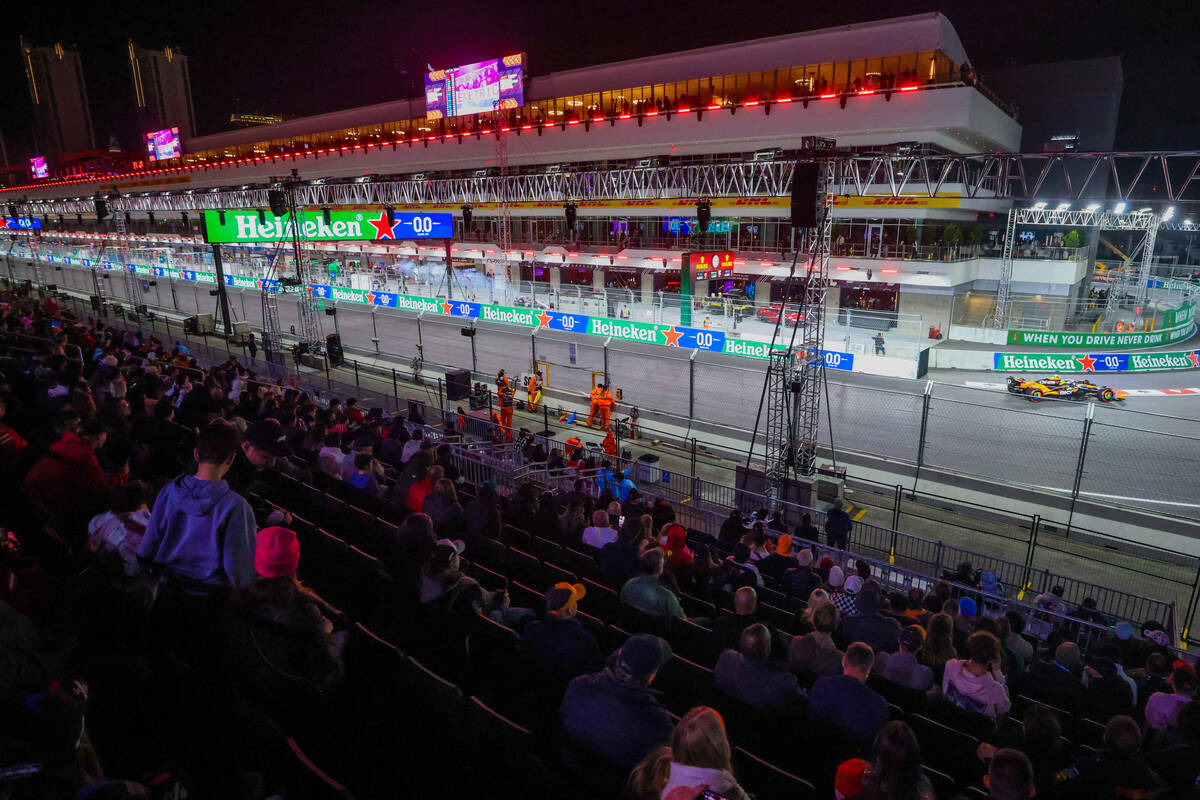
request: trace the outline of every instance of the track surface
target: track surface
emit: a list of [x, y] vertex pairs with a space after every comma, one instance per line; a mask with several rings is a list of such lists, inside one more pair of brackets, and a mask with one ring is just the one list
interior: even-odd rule
[[[998, 373], [945, 370], [929, 374], [935, 382], [928, 413], [923, 464], [997, 481], [1070, 492], [1077, 467], [1087, 404], [1065, 401], [1038, 403], [992, 389], [963, 386], [965, 382], [995, 383], [1004, 380]], [[1200, 519], [1200, 504], [1195, 496], [1195, 476], [1200, 473], [1200, 400], [1186, 397], [1137, 397], [1120, 404], [1096, 405], [1081, 486], [1083, 496]], [[542, 331], [537, 337], [509, 326], [478, 323], [473, 364], [472, 339], [459, 335], [463, 322], [436, 318], [418, 319], [411, 313], [339, 303], [336, 326], [350, 355], [375, 353], [372, 337], [379, 337], [379, 353], [403, 365], [412, 359], [420, 335], [427, 364], [470, 368], [489, 375], [504, 367], [511, 375], [525, 372], [534, 358], [548, 367], [548, 385], [555, 390], [586, 396], [594, 372], [606, 371], [602, 338]], [[629, 405], [694, 422], [694, 433], [702, 442], [708, 422], [751, 431], [757, 418], [765, 362], [702, 352], [665, 353], [663, 348], [615, 342], [607, 348], [610, 383], [625, 393], [618, 412]], [[830, 371], [829, 388], [835, 448], [877, 455], [905, 464], [917, 462], [925, 382]], [[216, 300], [205, 286], [162, 278], [142, 296], [147, 305], [186, 315], [214, 312]], [[1195, 385], [1193, 372], [1111, 376], [1110, 384], [1120, 388]], [[261, 327], [261, 306], [258, 291], [229, 289], [234, 316]], [[91, 272], [70, 267], [52, 272], [43, 266], [43, 278], [91, 295]], [[283, 329], [299, 323], [296, 298], [281, 296], [278, 305]], [[125, 294], [121, 275], [110, 278], [108, 295], [117, 301]], [[327, 334], [334, 330], [333, 317], [321, 316]], [[829, 440], [828, 425], [823, 421], [823, 439]]]

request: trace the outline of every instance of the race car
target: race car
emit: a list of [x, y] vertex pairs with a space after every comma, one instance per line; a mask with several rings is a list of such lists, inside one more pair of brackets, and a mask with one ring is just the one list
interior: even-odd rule
[[1115, 401], [1122, 401], [1126, 399], [1126, 393], [1106, 386], [1099, 386], [1087, 380], [1080, 379], [1072, 382], [1078, 387], [1084, 390], [1086, 397], [1093, 397], [1104, 403]]
[[[772, 305], [763, 307], [757, 310], [756, 315], [759, 319], [770, 324], [776, 324], [778, 321], [782, 304], [777, 303]], [[795, 306], [787, 306], [785, 313], [785, 317], [788, 325], [793, 326], [797, 325], [803, 318], [803, 314], [799, 307]]]
[[1046, 398], [1081, 400], [1092, 396], [1102, 402], [1125, 399], [1125, 394], [1109, 387], [1101, 387], [1087, 380], [1067, 380], [1060, 376], [1055, 375], [1035, 380], [1031, 380], [1010, 376], [1007, 380], [1007, 388], [1010, 393], [1025, 395], [1033, 402]]

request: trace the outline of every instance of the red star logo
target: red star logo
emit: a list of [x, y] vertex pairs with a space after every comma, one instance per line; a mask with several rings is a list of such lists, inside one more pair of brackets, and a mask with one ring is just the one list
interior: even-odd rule
[[680, 347], [679, 340], [684, 335], [684, 331], [676, 331], [675, 327], [673, 324], [667, 331], [663, 331], [663, 334], [666, 338], [666, 346]]
[[1200, 367], [1200, 351], [1192, 351], [1187, 354], [1187, 357], [1191, 363], [1193, 367]]
[[1084, 372], [1094, 372], [1094, 365], [1097, 359], [1089, 356], [1084, 356], [1076, 359], [1081, 365]]
[[0, 229], [8, 229], [8, 223], [6, 218], [0, 216]]
[[256, 279], [256, 287], [261, 290], [263, 287], [263, 283], [262, 279]]
[[369, 224], [375, 228], [376, 232], [376, 240], [387, 239], [395, 239], [393, 228], [388, 224], [385, 212], [381, 212], [380, 217], [376, 220], [368, 220]]
[[451, 315], [452, 304], [448, 302], [441, 303], [442, 313], [446, 315]]
[[544, 311], [540, 311], [536, 318], [539, 324], [539, 329], [544, 328], [548, 328], [549, 324], [552, 320], [551, 316]]
[[368, 304], [374, 304], [375, 302], [376, 294], [372, 292], [368, 291], [366, 295], [366, 299]]

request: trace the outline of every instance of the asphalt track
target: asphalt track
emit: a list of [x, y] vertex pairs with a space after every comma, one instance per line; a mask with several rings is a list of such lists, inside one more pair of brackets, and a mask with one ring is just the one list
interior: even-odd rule
[[[1074, 482], [1088, 404], [1066, 401], [1038, 403], [992, 389], [963, 386], [965, 382], [995, 383], [1003, 379], [997, 373], [942, 370], [930, 375], [935, 382], [929, 402], [922, 465], [1003, 483], [1069, 493]], [[606, 371], [604, 341], [598, 337], [543, 331], [536, 335], [504, 325], [478, 322], [474, 339], [459, 334], [464, 322], [428, 317], [421, 320], [407, 312], [340, 303], [336, 324], [350, 356], [367, 357], [376, 351], [401, 364], [411, 361], [419, 336], [430, 374], [435, 366], [471, 368], [490, 376], [502, 367], [512, 375], [527, 371], [535, 358], [547, 368], [549, 389], [583, 398], [591, 387], [593, 374]], [[1080, 488], [1082, 497], [1200, 519], [1196, 477], [1200, 472], [1200, 401], [1184, 397], [1137, 397], [1118, 404], [1096, 405]], [[636, 404], [646, 420], [682, 421], [702, 443], [707, 435], [753, 430], [761, 397], [764, 361], [697, 351], [668, 352], [664, 348], [613, 341], [607, 349], [610, 384], [624, 393], [617, 412]], [[900, 465], [917, 463], [926, 382], [830, 371], [829, 394], [835, 448], [878, 456]], [[186, 315], [213, 312], [217, 302], [207, 286], [162, 278], [142, 296], [146, 305]], [[1119, 388], [1195, 385], [1198, 381], [1188, 372], [1112, 376], [1111, 384]], [[234, 316], [261, 327], [261, 303], [258, 291], [228, 289]], [[92, 275], [82, 268], [43, 268], [43, 279], [91, 295]], [[299, 324], [295, 297], [279, 296], [282, 328]], [[124, 298], [124, 277], [110, 274], [108, 294], [117, 302]], [[326, 333], [334, 332], [334, 317], [320, 316]], [[829, 425], [822, 421], [822, 440], [829, 443]], [[22, 278], [23, 265], [13, 262], [17, 276]]]

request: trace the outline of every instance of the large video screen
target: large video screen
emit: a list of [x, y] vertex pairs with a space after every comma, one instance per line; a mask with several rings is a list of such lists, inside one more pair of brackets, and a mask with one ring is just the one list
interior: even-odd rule
[[477, 113], [489, 113], [497, 109], [517, 108], [523, 105], [524, 73], [524, 59], [521, 53], [500, 58], [428, 73], [425, 78], [426, 108], [426, 119], [437, 119]]
[[32, 177], [36, 179], [48, 177], [48, 166], [45, 158], [40, 156], [30, 158], [30, 165]]
[[181, 144], [179, 127], [172, 128], [146, 133], [146, 141], [149, 161], [158, 161], [181, 157]]

